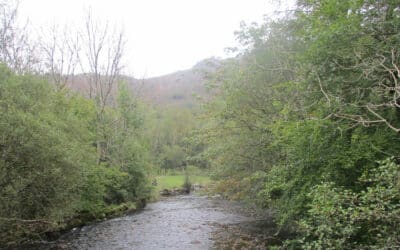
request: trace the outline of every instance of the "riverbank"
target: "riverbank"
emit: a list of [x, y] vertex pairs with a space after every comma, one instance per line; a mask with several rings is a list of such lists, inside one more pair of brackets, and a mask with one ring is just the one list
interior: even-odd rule
[[175, 175], [161, 175], [154, 178], [153, 183], [154, 190], [153, 195], [153, 201], [157, 201], [162, 196], [171, 196], [182, 195], [187, 194], [193, 191], [198, 191], [206, 189], [206, 187], [210, 186], [212, 182], [209, 176], [201, 175], [191, 175], [177, 174]]
[[[28, 237], [24, 240], [13, 243], [6, 246], [0, 246], [1, 249], [5, 248], [10, 249], [35, 249], [37, 245], [42, 246], [46, 245], [58, 240], [61, 236], [66, 234], [73, 230], [77, 230], [85, 226], [87, 226], [114, 218], [133, 214], [143, 209], [148, 201], [152, 202], [156, 202], [160, 200], [163, 192], [169, 194], [167, 196], [172, 196], [190, 193], [191, 189], [187, 190], [184, 190], [183, 185], [185, 181], [185, 175], [173, 175], [171, 176], [163, 176], [157, 177], [157, 181], [158, 185], [155, 185], [153, 189], [153, 194], [150, 200], [143, 200], [135, 202], [124, 203], [116, 205], [110, 205], [100, 210], [95, 213], [91, 213], [83, 211], [71, 218], [65, 218], [64, 221], [56, 225], [52, 225], [51, 229], [44, 230], [40, 233]], [[196, 184], [192, 185], [196, 187], [208, 184], [210, 181], [209, 177], [203, 176], [191, 176], [190, 179]]]
[[81, 227], [89, 224], [102, 221], [120, 216], [122, 216], [127, 214], [131, 214], [136, 212], [144, 207], [146, 203], [144, 200], [140, 202], [134, 202], [124, 203], [117, 205], [111, 205], [107, 207], [103, 210], [97, 214], [92, 214], [85, 212], [83, 212], [72, 218], [66, 221], [62, 227], [52, 232], [46, 232], [45, 234], [48, 240], [53, 240], [58, 238], [62, 234], [72, 229], [77, 227]]
[[[74, 217], [66, 220], [57, 227], [54, 227], [53, 230], [46, 231], [38, 235], [34, 238], [26, 240], [18, 244], [10, 244], [10, 245], [1, 247], [0, 249], [13, 249], [17, 250], [30, 249], [51, 249], [55, 246], [57, 241], [63, 236], [73, 231], [78, 230], [83, 227], [109, 220], [111, 219], [136, 213], [144, 208], [146, 204], [146, 201], [142, 201], [125, 203], [117, 205], [111, 205], [106, 207], [100, 212], [96, 214], [92, 214], [85, 212], [79, 213]], [[54, 249], [59, 249], [58, 247]]]

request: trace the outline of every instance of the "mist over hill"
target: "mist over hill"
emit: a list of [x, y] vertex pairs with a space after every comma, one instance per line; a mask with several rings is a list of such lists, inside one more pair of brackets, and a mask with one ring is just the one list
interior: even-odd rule
[[161, 76], [144, 79], [127, 78], [127, 79], [130, 84], [135, 95], [147, 102], [157, 105], [173, 105], [191, 108], [196, 105], [196, 98], [204, 98], [208, 96], [206, 88], [207, 79], [209, 75], [217, 70], [221, 66], [222, 62], [221, 60], [214, 58], [209, 58], [199, 62], [190, 69], [178, 71], [176, 72]]
[[[142, 79], [138, 79], [130, 76], [123, 76], [122, 79], [127, 82], [131, 89], [134, 96], [151, 105], [170, 105], [189, 108], [195, 107], [198, 103], [195, 99], [202, 98], [206, 98], [210, 96], [206, 89], [206, 85], [210, 75], [216, 71], [221, 66], [223, 62], [221, 59], [213, 58], [209, 58], [198, 62], [192, 68], [171, 73], [166, 75]], [[88, 80], [90, 75], [84, 74], [80, 74], [70, 78], [66, 87], [87, 97], [89, 97], [90, 89]], [[115, 94], [118, 86], [114, 85], [112, 88], [109, 100], [110, 106], [114, 101]]]

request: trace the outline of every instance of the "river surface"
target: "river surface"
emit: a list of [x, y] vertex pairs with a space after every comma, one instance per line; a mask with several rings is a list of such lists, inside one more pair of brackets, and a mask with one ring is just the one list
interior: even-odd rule
[[216, 245], [214, 241], [217, 233], [225, 233], [225, 228], [230, 225], [256, 225], [260, 220], [240, 203], [236, 203], [214, 198], [209, 198], [202, 196], [190, 195], [166, 198], [157, 202], [148, 204], [142, 211], [134, 214], [112, 219], [75, 229], [60, 238], [56, 243], [56, 249], [141, 249], [145, 250], [160, 249], [220, 249], [222, 245]]

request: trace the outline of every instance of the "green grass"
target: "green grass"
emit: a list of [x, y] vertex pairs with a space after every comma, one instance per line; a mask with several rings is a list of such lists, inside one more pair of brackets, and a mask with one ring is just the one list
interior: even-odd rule
[[[185, 175], [168, 175], [164, 176], [160, 176], [156, 177], [157, 181], [157, 188], [155, 189], [161, 190], [166, 189], [181, 188], [183, 184], [185, 179]], [[196, 175], [194, 176], [190, 176], [189, 179], [192, 184], [199, 184], [204, 186], [210, 183], [211, 181], [209, 177], [207, 176], [200, 176]]]

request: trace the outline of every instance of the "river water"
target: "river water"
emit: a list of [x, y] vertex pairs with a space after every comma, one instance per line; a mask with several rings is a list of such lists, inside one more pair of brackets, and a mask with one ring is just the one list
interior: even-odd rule
[[[226, 228], [230, 225], [234, 226], [241, 225], [257, 225], [261, 220], [241, 204], [218, 199], [214, 199], [195, 195], [186, 195], [167, 198], [154, 203], [150, 203], [140, 212], [134, 214], [112, 219], [86, 226], [72, 231], [61, 237], [56, 243], [52, 245], [51, 249], [139, 249], [147, 250], [157, 249], [220, 249], [222, 245], [216, 245], [217, 237], [221, 238], [226, 237]], [[261, 231], [261, 229], [256, 228], [255, 231]]]

